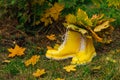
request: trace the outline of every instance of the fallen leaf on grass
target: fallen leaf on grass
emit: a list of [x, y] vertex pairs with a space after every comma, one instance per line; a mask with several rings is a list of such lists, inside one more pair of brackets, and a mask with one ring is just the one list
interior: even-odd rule
[[45, 74], [45, 69], [40, 69], [42, 70], [38, 69], [37, 70], [37, 71], [33, 73], [34, 78], [35, 77], [39, 77], [44, 74]]
[[116, 63], [116, 60], [113, 59], [109, 57], [106, 57], [106, 60], [111, 62]]
[[75, 65], [69, 65], [62, 68], [64, 69], [68, 72], [72, 71], [76, 71], [75, 67], [77, 66]]
[[46, 36], [48, 39], [53, 41], [57, 39], [56, 38], [54, 34], [50, 34], [52, 35], [48, 35]]
[[47, 46], [48, 51], [49, 50], [54, 49], [50, 46]]
[[66, 79], [59, 78], [54, 79], [57, 80], [64, 80]]
[[101, 66], [95, 66], [91, 69], [94, 70], [100, 70], [101, 68]]
[[11, 52], [8, 56], [9, 57], [20, 56], [24, 55], [24, 52], [26, 48], [24, 48], [20, 47], [16, 44], [14, 48], [13, 50], [13, 48], [9, 48], [8, 51]]
[[24, 62], [25, 64], [25, 66], [29, 66], [31, 64], [34, 66], [38, 61], [40, 57], [41, 56], [35, 55], [31, 57], [31, 58]]
[[10, 63], [10, 60], [4, 60], [3, 63]]

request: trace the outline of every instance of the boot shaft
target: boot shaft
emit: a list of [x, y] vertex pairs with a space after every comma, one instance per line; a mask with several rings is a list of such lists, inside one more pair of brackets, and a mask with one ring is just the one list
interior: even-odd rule
[[67, 50], [65, 51], [70, 50], [67, 52], [75, 52], [79, 51], [79, 49], [81, 42], [81, 37], [80, 39], [81, 35], [79, 32], [77, 32], [72, 30], [68, 30], [65, 35], [65, 37], [64, 41], [61, 46], [60, 46], [58, 50], [60, 51], [63, 50]]

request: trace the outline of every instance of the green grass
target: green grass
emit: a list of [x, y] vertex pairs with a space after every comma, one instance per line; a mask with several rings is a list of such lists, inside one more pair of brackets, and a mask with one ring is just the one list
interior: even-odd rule
[[[26, 51], [24, 56], [22, 57], [8, 58], [7, 56], [8, 52], [3, 52], [3, 51], [1, 48], [0, 55], [1, 60], [0, 65], [0, 80], [55, 80], [57, 78], [64, 78], [66, 80], [119, 80], [120, 78], [120, 57], [120, 52], [116, 53], [114, 49], [113, 51], [115, 52], [114, 54], [112, 53], [111, 52], [98, 54], [93, 60], [92, 62], [85, 65], [80, 65], [75, 68], [78, 69], [74, 72], [69, 72], [69, 73], [64, 70], [63, 67], [69, 65], [71, 61], [71, 59], [68, 59], [60, 61], [51, 60], [46, 58], [44, 54], [40, 54], [42, 52], [32, 49], [34, 48], [28, 48]], [[30, 58], [33, 54], [39, 54], [41, 55], [39, 62], [34, 66], [25, 67], [24, 62], [26, 60]], [[46, 72], [47, 73], [38, 78], [34, 78], [36, 77], [32, 76], [32, 73], [36, 71], [37, 68], [41, 69], [45, 69]], [[106, 57], [108, 57], [112, 58], [116, 60], [116, 63], [109, 61], [106, 60]], [[5, 59], [7, 59], [11, 61], [10, 63], [5, 63], [1, 62]], [[101, 68], [99, 69], [93, 69], [94, 67], [98, 67], [96, 66], [101, 66]]]

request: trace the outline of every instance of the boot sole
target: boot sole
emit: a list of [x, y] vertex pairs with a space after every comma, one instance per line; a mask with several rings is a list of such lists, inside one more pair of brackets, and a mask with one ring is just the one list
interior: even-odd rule
[[72, 58], [76, 55], [65, 56], [63, 57], [51, 57], [46, 55], [46, 56], [48, 59], [59, 60], [57, 61], [62, 60]]

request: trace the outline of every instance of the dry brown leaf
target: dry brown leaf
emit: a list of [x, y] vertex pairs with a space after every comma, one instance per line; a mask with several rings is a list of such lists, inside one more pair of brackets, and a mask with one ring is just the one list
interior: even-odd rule
[[48, 35], [46, 36], [48, 39], [54, 41], [52, 40], [56, 40], [56, 38], [55, 34], [50, 34], [52, 35]]
[[5, 60], [1, 62], [5, 63], [10, 63], [12, 61], [8, 60]]
[[95, 27], [94, 30], [95, 32], [99, 32], [104, 29], [108, 28], [110, 25], [109, 26], [109, 21], [106, 21], [101, 24]]

